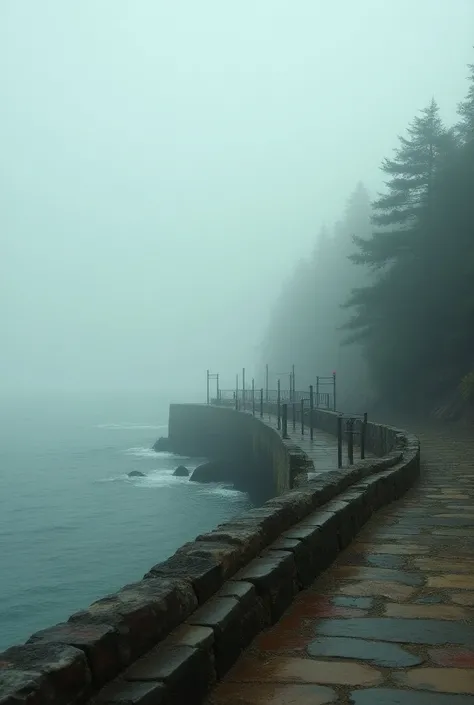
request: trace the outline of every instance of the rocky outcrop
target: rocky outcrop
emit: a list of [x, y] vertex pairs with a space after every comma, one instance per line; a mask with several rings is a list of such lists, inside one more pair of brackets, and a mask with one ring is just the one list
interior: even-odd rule
[[191, 481], [205, 483], [227, 481], [231, 479], [232, 473], [229, 465], [221, 461], [209, 461], [198, 466], [193, 472], [190, 478]]
[[152, 447], [154, 451], [158, 452], [169, 451], [171, 450], [170, 441], [171, 440], [167, 437], [160, 437], [154, 444]]
[[189, 470], [183, 465], [181, 465], [177, 467], [173, 473], [174, 476], [181, 477], [188, 477], [189, 475]]
[[145, 473], [135, 470], [128, 473], [129, 478], [130, 477], [144, 477], [146, 476]]

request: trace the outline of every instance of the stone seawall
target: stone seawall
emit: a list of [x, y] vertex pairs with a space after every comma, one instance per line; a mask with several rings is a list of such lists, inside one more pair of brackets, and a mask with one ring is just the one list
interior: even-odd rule
[[[172, 404], [170, 408], [169, 423], [169, 440], [171, 449], [176, 453], [193, 456], [204, 456], [225, 462], [232, 461], [234, 475], [232, 479], [238, 488], [269, 498], [283, 493], [293, 487], [295, 476], [305, 468], [307, 461], [305, 456], [300, 449], [282, 438], [279, 432], [250, 413], [239, 412], [230, 407], [196, 404]], [[223, 477], [224, 482], [230, 478]]]
[[[0, 705], [29, 705], [81, 703], [91, 700], [95, 703], [150, 705], [198, 705], [211, 684], [222, 677], [249, 643], [261, 631], [279, 619], [298, 591], [305, 588], [333, 561], [339, 551], [347, 545], [375, 510], [401, 496], [419, 475], [420, 452], [418, 438], [395, 429], [372, 424], [369, 434], [372, 449], [383, 450], [382, 457], [363, 461], [351, 468], [324, 473], [300, 489], [290, 490], [196, 538], [165, 561], [152, 567], [143, 579], [95, 602], [63, 623], [34, 634], [25, 645], [10, 648], [0, 655]], [[333, 427], [335, 414], [318, 411], [315, 419], [325, 431]], [[248, 414], [232, 412], [238, 428], [248, 428]], [[176, 417], [170, 421], [170, 434], [176, 433]]]

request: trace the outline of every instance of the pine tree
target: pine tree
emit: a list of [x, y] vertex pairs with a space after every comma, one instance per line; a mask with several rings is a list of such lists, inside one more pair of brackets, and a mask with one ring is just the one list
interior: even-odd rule
[[[418, 368], [427, 368], [423, 357], [429, 357], [429, 346], [433, 343], [432, 334], [436, 329], [435, 320], [428, 305], [430, 288], [433, 284], [426, 257], [432, 232], [437, 176], [445, 166], [454, 147], [454, 137], [443, 127], [437, 103], [433, 100], [410, 124], [407, 137], [400, 137], [400, 146], [396, 149], [394, 158], [383, 160], [382, 169], [389, 177], [387, 192], [379, 196], [372, 205], [374, 210], [372, 222], [378, 228], [369, 239], [354, 238], [359, 251], [350, 258], [355, 262], [368, 265], [376, 274], [364, 287], [354, 288], [346, 306], [355, 313], [344, 327], [349, 333], [345, 343], [362, 342], [377, 388], [385, 396], [402, 401], [406, 382], [416, 378]], [[425, 322], [424, 335], [420, 335], [420, 320]]]
[[[401, 137], [394, 156], [381, 164], [387, 179], [387, 191], [376, 198], [371, 224], [369, 200], [363, 186], [358, 186], [350, 198], [344, 215], [328, 235], [324, 230], [311, 256], [295, 274], [283, 297], [278, 323], [271, 333], [269, 347], [280, 355], [282, 370], [294, 362], [301, 371], [298, 380], [314, 383], [314, 375], [337, 369], [342, 389], [349, 390], [348, 403], [358, 409], [367, 383], [360, 357], [361, 349], [379, 398], [402, 410], [430, 410], [455, 395], [462, 379], [474, 404], [474, 181], [474, 67], [472, 63], [467, 96], [458, 106], [460, 122], [452, 131], [444, 128], [434, 99], [412, 122], [405, 137]], [[340, 335], [335, 329], [341, 323], [348, 341], [358, 342], [341, 352]], [[353, 291], [341, 312], [338, 304], [348, 295], [349, 288]], [[353, 318], [347, 322], [348, 311], [352, 312]]]
[[414, 229], [417, 224], [417, 217], [422, 209], [431, 209], [434, 176], [439, 164], [443, 162], [453, 145], [453, 139], [443, 126], [436, 101], [433, 98], [429, 105], [415, 118], [408, 128], [408, 137], [399, 137], [400, 145], [395, 151], [395, 156], [391, 159], [386, 158], [382, 163], [381, 170], [390, 177], [386, 183], [388, 190], [386, 194], [381, 194], [372, 204], [374, 214], [372, 220], [374, 225], [380, 228], [368, 240], [358, 237], [354, 239], [360, 251], [353, 256], [354, 262], [368, 264], [375, 268], [382, 267], [409, 252]]
[[466, 98], [458, 104], [458, 115], [460, 116], [461, 120], [456, 127], [456, 130], [462, 142], [466, 143], [474, 139], [474, 64], [469, 64], [468, 67], [470, 71], [468, 92]]

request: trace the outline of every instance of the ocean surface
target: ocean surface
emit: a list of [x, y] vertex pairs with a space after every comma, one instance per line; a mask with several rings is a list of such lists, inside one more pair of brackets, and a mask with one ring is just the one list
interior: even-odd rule
[[[35, 631], [67, 619], [71, 613], [126, 584], [140, 579], [151, 566], [171, 555], [181, 544], [251, 506], [247, 495], [220, 485], [199, 485], [171, 475], [176, 466], [183, 463], [191, 470], [202, 461], [149, 450], [158, 436], [167, 434], [168, 402], [157, 395], [134, 395], [94, 396], [83, 394], [2, 399], [0, 408], [0, 650], [25, 640]], [[126, 477], [132, 469], [146, 473], [146, 477]]]

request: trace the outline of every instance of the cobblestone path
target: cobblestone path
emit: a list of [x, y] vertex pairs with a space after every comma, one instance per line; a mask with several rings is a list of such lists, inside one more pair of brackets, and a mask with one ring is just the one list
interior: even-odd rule
[[402, 499], [376, 514], [350, 546], [340, 554], [337, 561], [307, 590], [301, 592], [279, 622], [258, 637], [208, 698], [208, 705], [378, 705], [474, 705], [474, 432], [459, 432], [441, 426], [427, 429], [410, 428], [420, 436], [423, 468], [421, 481]]

